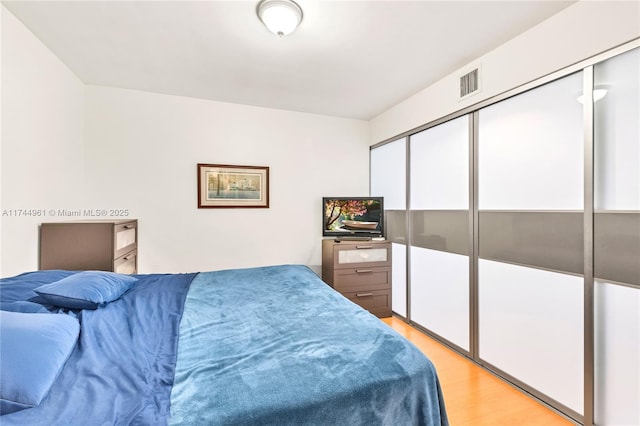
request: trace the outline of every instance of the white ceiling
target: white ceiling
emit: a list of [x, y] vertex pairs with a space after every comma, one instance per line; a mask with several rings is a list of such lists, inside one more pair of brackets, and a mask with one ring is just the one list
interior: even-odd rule
[[305, 13], [301, 26], [288, 37], [278, 38], [264, 27], [255, 14], [257, 1], [1, 1], [16, 16], [86, 84], [110, 86], [259, 106], [361, 119], [369, 119], [572, 4], [574, 1], [358, 1], [297, 0]]

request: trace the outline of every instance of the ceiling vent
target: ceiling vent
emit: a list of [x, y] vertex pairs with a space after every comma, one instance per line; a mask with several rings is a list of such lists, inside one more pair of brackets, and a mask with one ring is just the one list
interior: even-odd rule
[[459, 77], [460, 79], [460, 100], [474, 94], [480, 90], [480, 76], [479, 67]]

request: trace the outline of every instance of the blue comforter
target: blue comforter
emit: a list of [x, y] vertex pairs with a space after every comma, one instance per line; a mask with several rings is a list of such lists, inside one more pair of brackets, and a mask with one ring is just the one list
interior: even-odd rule
[[420, 351], [378, 319], [343, 297], [324, 283], [305, 266], [278, 266], [202, 273], [194, 279], [188, 295], [181, 325], [176, 376], [171, 398], [172, 410], [171, 425], [439, 425], [448, 424], [435, 368]]
[[[119, 299], [94, 311], [87, 310], [69, 313], [80, 317], [81, 332], [78, 344], [49, 393], [39, 406], [0, 417], [1, 425], [218, 425], [440, 425], [448, 424], [435, 368], [420, 351], [384, 324], [331, 289], [306, 267], [291, 265], [193, 274], [138, 275], [139, 282]], [[27, 300], [35, 296], [33, 289], [42, 284], [55, 281], [73, 273], [66, 271], [40, 271], [0, 280], [0, 301], [5, 302]]]

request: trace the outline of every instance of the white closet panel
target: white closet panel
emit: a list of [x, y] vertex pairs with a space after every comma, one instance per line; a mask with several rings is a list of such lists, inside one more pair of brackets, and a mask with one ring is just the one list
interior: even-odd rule
[[594, 85], [596, 90], [606, 94], [601, 99], [596, 101], [594, 106], [595, 144], [594, 150], [595, 182], [595, 209], [600, 210], [640, 210], [640, 49], [635, 49], [594, 66]]
[[466, 350], [469, 350], [469, 260], [468, 256], [411, 246], [411, 317], [417, 323]]
[[640, 425], [640, 289], [595, 281], [595, 363], [596, 367], [595, 384], [595, 419], [597, 425]]
[[370, 179], [370, 192], [372, 196], [384, 196], [384, 210], [406, 210], [406, 147], [405, 139], [401, 139], [371, 150], [370, 155], [371, 166]]
[[407, 276], [406, 259], [407, 245], [392, 243], [392, 311], [404, 317], [407, 317], [407, 306], [406, 302], [407, 294]]
[[479, 115], [479, 166], [478, 170], [479, 196], [479, 209], [496, 210], [583, 210], [583, 106], [577, 99], [582, 91], [582, 73], [580, 72], [545, 85], [480, 110]]
[[434, 209], [438, 210], [469, 209], [469, 120], [468, 115], [453, 120], [425, 130], [410, 137], [411, 167], [411, 210], [425, 210]]
[[583, 278], [575, 276], [509, 264], [479, 259], [478, 277], [479, 285], [479, 354], [481, 359], [493, 365], [579, 413], [583, 413], [583, 367], [584, 363], [583, 346]]

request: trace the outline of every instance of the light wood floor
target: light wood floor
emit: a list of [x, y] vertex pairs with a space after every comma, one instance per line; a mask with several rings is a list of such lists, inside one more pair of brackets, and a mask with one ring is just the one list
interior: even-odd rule
[[383, 318], [383, 321], [409, 340], [431, 359], [435, 366], [440, 380], [450, 424], [455, 426], [570, 426], [574, 424], [470, 361], [397, 318]]

